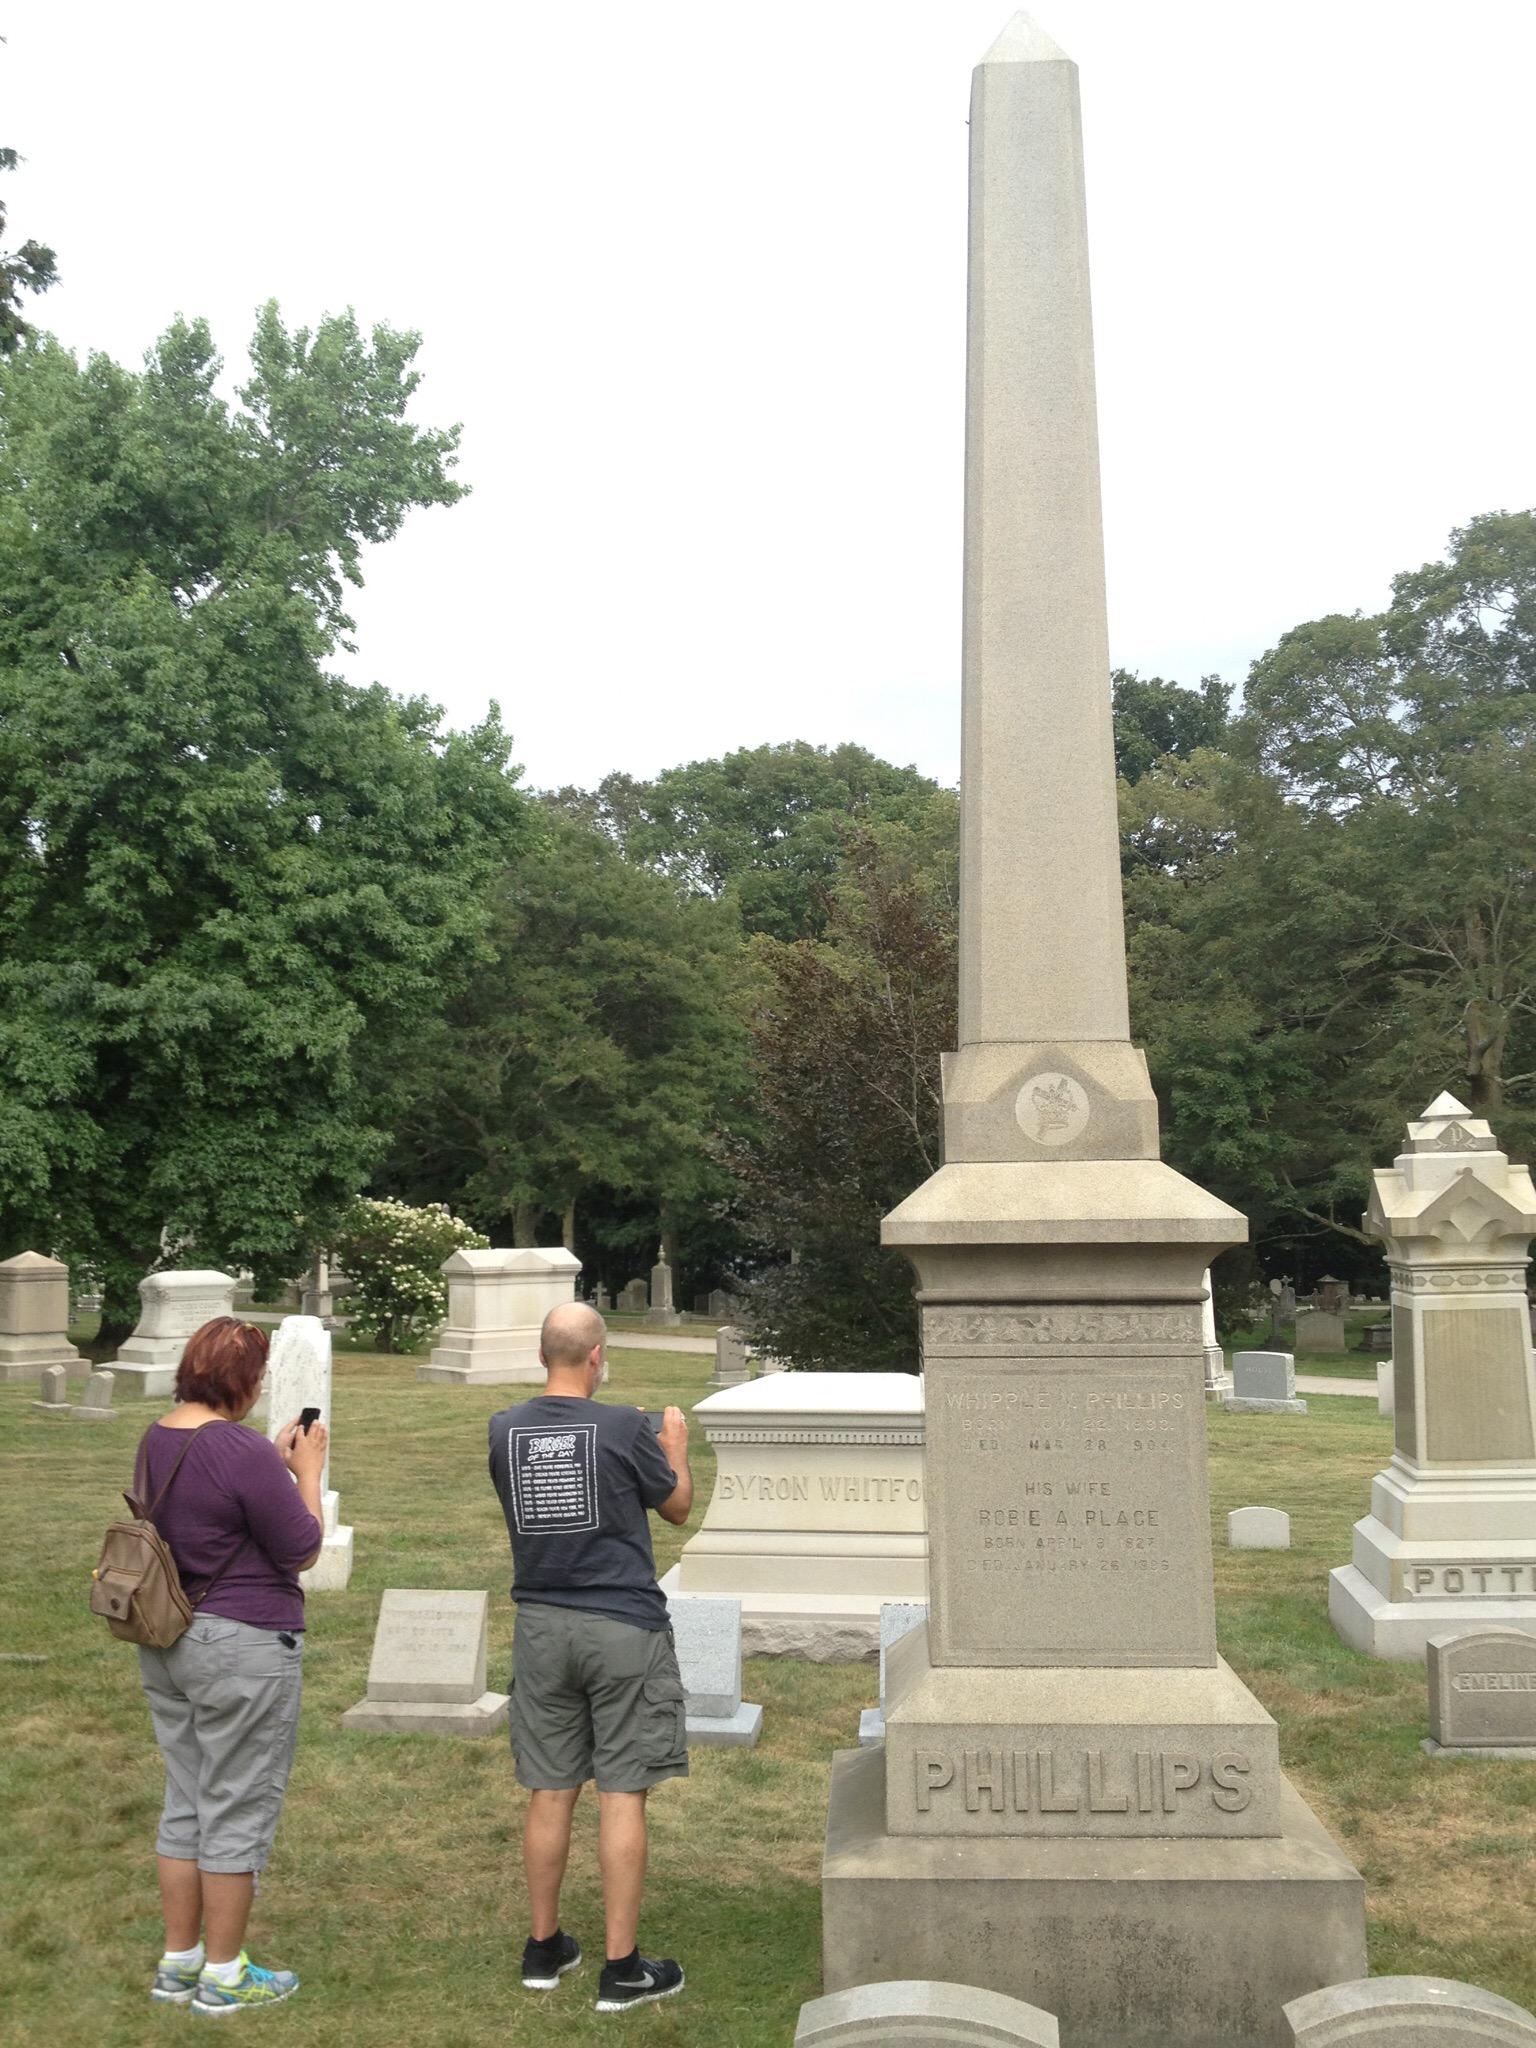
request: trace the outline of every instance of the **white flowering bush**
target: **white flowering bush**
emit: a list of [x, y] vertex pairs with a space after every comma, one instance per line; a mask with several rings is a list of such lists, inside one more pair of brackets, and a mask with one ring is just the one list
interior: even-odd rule
[[441, 1263], [458, 1249], [487, 1247], [490, 1240], [438, 1203], [418, 1208], [392, 1198], [359, 1198], [345, 1216], [331, 1246], [332, 1258], [354, 1284], [345, 1306], [354, 1330], [372, 1335], [379, 1349], [390, 1352], [410, 1350], [446, 1313], [446, 1284], [440, 1271]]

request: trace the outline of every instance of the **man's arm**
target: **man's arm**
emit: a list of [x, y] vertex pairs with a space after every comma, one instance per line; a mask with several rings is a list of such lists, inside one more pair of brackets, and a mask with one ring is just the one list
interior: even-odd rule
[[680, 1407], [671, 1406], [665, 1410], [663, 1424], [657, 1434], [658, 1444], [677, 1480], [677, 1485], [669, 1497], [657, 1505], [656, 1512], [671, 1524], [681, 1526], [687, 1522], [693, 1502], [693, 1479], [687, 1457], [688, 1423]]

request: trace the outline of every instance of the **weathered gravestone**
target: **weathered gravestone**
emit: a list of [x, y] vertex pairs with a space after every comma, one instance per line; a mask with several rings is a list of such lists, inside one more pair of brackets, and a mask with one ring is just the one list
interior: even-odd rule
[[483, 1735], [506, 1725], [508, 1696], [486, 1690], [489, 1595], [483, 1591], [389, 1589], [383, 1595], [369, 1671], [366, 1698], [343, 1714], [343, 1728], [367, 1731]]
[[607, 1287], [600, 1283], [595, 1290], [593, 1301], [595, 1307], [599, 1313], [607, 1313], [611, 1306], [611, 1298]]
[[[253, 1416], [264, 1423], [271, 1440], [308, 1407], [317, 1407], [328, 1432], [331, 1426], [332, 1384], [332, 1336], [320, 1320], [310, 1316], [285, 1317], [272, 1338], [262, 1389]], [[339, 1521], [339, 1496], [330, 1485], [329, 1445], [321, 1479], [323, 1535], [321, 1552], [314, 1565], [299, 1575], [306, 1592], [344, 1591], [350, 1581], [354, 1555], [354, 1530]]]
[[40, 1398], [33, 1403], [33, 1407], [53, 1416], [67, 1416], [71, 1411], [67, 1395], [67, 1379], [65, 1369], [62, 1365], [44, 1366], [40, 1374]]
[[63, 1263], [28, 1250], [0, 1263], [0, 1383], [27, 1380], [47, 1365], [80, 1366], [85, 1362], [68, 1339], [69, 1305], [69, 1269]]
[[715, 1351], [716, 1362], [711, 1384], [716, 1389], [742, 1384], [752, 1379], [752, 1368], [745, 1333], [739, 1329], [726, 1325], [717, 1330]]
[[1271, 1299], [1268, 1345], [1271, 1350], [1295, 1352], [1298, 1311], [1295, 1288], [1290, 1280], [1273, 1279], [1269, 1284]]
[[1395, 1371], [1393, 1360], [1377, 1361], [1375, 1368], [1377, 1391], [1378, 1413], [1384, 1417], [1392, 1417], [1395, 1413]]
[[1294, 1359], [1289, 1353], [1250, 1350], [1233, 1353], [1233, 1393], [1223, 1398], [1222, 1406], [1229, 1413], [1269, 1413], [1306, 1414], [1307, 1402], [1296, 1397]]
[[326, 1321], [331, 1317], [333, 1310], [333, 1297], [328, 1256], [323, 1252], [316, 1252], [302, 1290], [300, 1307], [302, 1315]]
[[76, 1419], [87, 1421], [103, 1421], [116, 1419], [117, 1412], [112, 1407], [114, 1376], [111, 1371], [100, 1369], [90, 1373], [81, 1400], [72, 1411]]
[[884, 1740], [888, 1651], [897, 1641], [928, 1619], [928, 1608], [926, 1602], [889, 1602], [882, 1605], [880, 1613], [879, 1690], [877, 1707], [860, 1711], [859, 1745], [868, 1746]]
[[1059, 2029], [1052, 2015], [1009, 1996], [951, 1982], [901, 1980], [864, 1985], [808, 2002], [801, 2008], [793, 2048], [886, 2048], [886, 2043], [899, 2043], [904, 2048], [1059, 2048]]
[[669, 1613], [686, 1700], [686, 1734], [689, 1745], [755, 1747], [761, 1732], [763, 1715], [762, 1705], [742, 1703], [742, 1616], [740, 1600], [718, 1596], [680, 1596], [669, 1601]]
[[647, 1309], [649, 1297], [645, 1280], [637, 1277], [627, 1282], [620, 1292], [617, 1306], [620, 1313], [631, 1314], [642, 1313]]
[[731, 1312], [732, 1296], [729, 1290], [720, 1287], [711, 1290], [706, 1298], [703, 1311], [709, 1318], [719, 1320], [726, 1318]]
[[658, 1248], [657, 1262], [651, 1268], [649, 1296], [649, 1319], [655, 1322], [672, 1322], [675, 1318], [673, 1291], [673, 1271], [665, 1257], [664, 1248]]
[[1343, 1314], [1328, 1312], [1320, 1308], [1298, 1310], [1294, 1351], [1301, 1354], [1308, 1354], [1341, 1352], [1346, 1349], [1346, 1326]]
[[1427, 1646], [1430, 1735], [1421, 1747], [1430, 1755], [1536, 1761], [1536, 1637], [1520, 1629], [1491, 1628], [1431, 1638]]
[[153, 1273], [140, 1282], [141, 1320], [112, 1363], [126, 1393], [162, 1398], [174, 1392], [176, 1370], [188, 1339], [208, 1321], [233, 1314], [234, 1277], [214, 1269], [175, 1269]]
[[1279, 2038], [1286, 2048], [1458, 2048], [1536, 2048], [1536, 2018], [1510, 2002], [1471, 1984], [1429, 1977], [1402, 1976], [1346, 1982], [1298, 1998], [1284, 2006], [1285, 2031]]
[[549, 1310], [573, 1301], [580, 1262], [571, 1251], [556, 1247], [471, 1249], [453, 1252], [440, 1268], [448, 1284], [448, 1316], [428, 1363], [417, 1368], [417, 1380], [457, 1385], [542, 1384], [546, 1373], [539, 1357], [540, 1328]]
[[715, 1452], [718, 1476], [703, 1521], [661, 1583], [665, 1594], [719, 1593], [741, 1599], [746, 1655], [797, 1655], [815, 1661], [874, 1660], [882, 1602], [925, 1596], [927, 1547], [922, 1469], [923, 1381], [909, 1373], [780, 1373], [711, 1393], [694, 1407], [693, 1419]]
[[943, 1062], [943, 1166], [884, 1221], [882, 1238], [916, 1267], [926, 1394], [930, 1618], [889, 1650], [886, 1743], [834, 1759], [823, 1875], [824, 1984], [829, 1992], [889, 1979], [966, 1977], [1055, 2014], [1074, 2048], [1274, 2048], [1283, 2001], [1365, 1968], [1363, 1883], [1280, 1772], [1276, 1724], [1217, 1653], [1205, 1439], [1202, 1278], [1215, 1253], [1245, 1236], [1242, 1218], [1159, 1160], [1157, 1108], [1143, 1055], [1130, 1043], [1104, 596], [1080, 123], [1075, 66], [1022, 14], [978, 67], [972, 101], [958, 1050]]
[[1229, 1512], [1227, 1519], [1228, 1546], [1234, 1549], [1290, 1549], [1290, 1516], [1285, 1511], [1263, 1506], [1248, 1506]]
[[1376, 1171], [1365, 1223], [1386, 1244], [1392, 1278], [1396, 1455], [1372, 1483], [1370, 1514], [1355, 1526], [1351, 1562], [1330, 1574], [1330, 1616], [1342, 1639], [1365, 1654], [1396, 1660], [1422, 1659], [1430, 1637], [1487, 1623], [1536, 1630], [1536, 1370], [1525, 1299], [1529, 1239], [1536, 1228], [1536, 1191], [1529, 1172], [1498, 1149], [1490, 1124], [1444, 1093], [1408, 1126], [1408, 1143], [1391, 1168]]

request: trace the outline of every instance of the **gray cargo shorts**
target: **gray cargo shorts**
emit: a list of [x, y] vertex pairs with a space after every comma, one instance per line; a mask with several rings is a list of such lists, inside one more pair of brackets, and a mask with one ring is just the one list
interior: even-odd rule
[[514, 1670], [509, 1712], [511, 1744], [519, 1783], [536, 1790], [574, 1790], [593, 1777], [599, 1792], [635, 1792], [688, 1772], [684, 1696], [671, 1629], [649, 1630], [591, 1612], [524, 1601], [517, 1606], [514, 1637]]
[[165, 1798], [156, 1845], [161, 1856], [190, 1861], [211, 1874], [258, 1872], [266, 1865], [278, 1821], [295, 1748], [300, 1709], [303, 1635], [289, 1636], [219, 1616], [198, 1616], [170, 1649], [139, 1648], [141, 1676], [166, 1774]]

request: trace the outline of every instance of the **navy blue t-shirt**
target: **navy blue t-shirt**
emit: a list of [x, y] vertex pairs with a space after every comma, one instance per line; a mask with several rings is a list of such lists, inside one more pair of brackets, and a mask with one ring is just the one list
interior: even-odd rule
[[494, 1415], [489, 1424], [489, 1467], [506, 1519], [514, 1560], [513, 1600], [584, 1609], [654, 1631], [668, 1626], [667, 1604], [656, 1582], [648, 1512], [669, 1498], [679, 1483], [643, 1412], [577, 1397], [544, 1394]]

